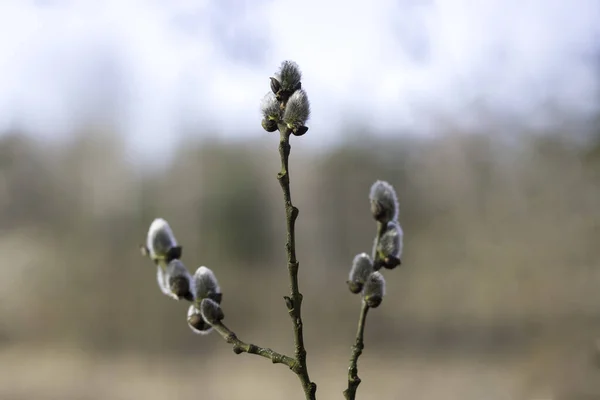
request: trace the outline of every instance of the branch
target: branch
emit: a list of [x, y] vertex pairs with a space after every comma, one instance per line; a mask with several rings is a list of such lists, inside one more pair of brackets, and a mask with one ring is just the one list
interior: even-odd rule
[[265, 348], [252, 344], [246, 343], [237, 338], [236, 334], [226, 327], [222, 322], [219, 322], [211, 326], [219, 333], [227, 343], [232, 344], [234, 353], [238, 354], [245, 353], [258, 355], [271, 360], [275, 364], [284, 364], [292, 370], [297, 370], [297, 361], [293, 358], [279, 353], [269, 348]]
[[303, 325], [301, 315], [301, 309], [303, 297], [299, 290], [298, 281], [298, 274], [299, 264], [296, 258], [295, 241], [295, 222], [298, 216], [299, 210], [292, 204], [290, 188], [290, 183], [288, 162], [291, 147], [290, 144], [290, 129], [284, 124], [279, 124], [280, 138], [280, 142], [279, 149], [281, 161], [281, 170], [278, 174], [278, 179], [283, 191], [286, 215], [287, 238], [286, 243], [286, 248], [289, 274], [290, 278], [290, 296], [284, 297], [293, 324], [295, 348], [295, 357], [298, 364], [297, 374], [301, 382], [307, 400], [316, 400], [316, 384], [310, 380], [307, 368], [306, 359], [306, 351], [303, 338]]
[[375, 268], [375, 270], [379, 270], [381, 268], [382, 264], [382, 260], [381, 260], [378, 252], [377, 249], [380, 243], [381, 238], [385, 232], [386, 228], [387, 225], [380, 222], [377, 222], [377, 232], [376, 239], [373, 246], [372, 252], [372, 256], [373, 264]]
[[361, 382], [361, 380], [358, 375], [358, 368], [357, 366], [358, 360], [364, 348], [364, 332], [367, 314], [370, 308], [363, 299], [355, 343], [352, 347], [352, 353], [348, 373], [348, 387], [343, 393], [346, 400], [354, 400], [355, 398], [357, 389]]

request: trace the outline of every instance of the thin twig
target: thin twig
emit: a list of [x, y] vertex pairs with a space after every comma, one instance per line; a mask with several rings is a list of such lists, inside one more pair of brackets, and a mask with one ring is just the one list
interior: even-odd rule
[[372, 253], [372, 259], [375, 266], [381, 266], [381, 262], [379, 254], [377, 250], [380, 242], [381, 238], [385, 232], [386, 228], [386, 224], [382, 224], [381, 222], [377, 222], [377, 234], [376, 239], [373, 246]]
[[364, 332], [367, 314], [370, 308], [365, 301], [362, 301], [362, 306], [358, 326], [355, 344], [352, 347], [352, 353], [348, 373], [348, 386], [344, 393], [345, 400], [354, 400], [355, 398], [357, 389], [361, 382], [361, 380], [358, 375], [358, 368], [357, 366], [358, 360], [364, 348]]
[[301, 309], [303, 297], [299, 290], [298, 279], [298, 274], [299, 264], [296, 258], [295, 241], [295, 222], [298, 216], [299, 210], [292, 204], [290, 186], [290, 182], [288, 162], [291, 147], [290, 144], [290, 130], [283, 124], [279, 124], [280, 138], [280, 142], [279, 149], [281, 161], [281, 170], [278, 174], [278, 179], [283, 191], [286, 215], [287, 238], [286, 243], [286, 248], [289, 274], [290, 278], [290, 296], [285, 296], [286, 305], [293, 324], [295, 347], [295, 357], [298, 363], [297, 371], [296, 372], [301, 382], [307, 400], [316, 400], [316, 384], [310, 380], [307, 367], [306, 358], [306, 352], [303, 337], [303, 325], [301, 315]]
[[237, 338], [236, 334], [228, 328], [221, 322], [218, 323], [213, 325], [214, 330], [220, 334], [224, 338], [227, 343], [232, 344], [234, 353], [238, 354], [245, 353], [258, 355], [271, 360], [275, 364], [286, 364], [291, 370], [295, 370], [298, 362], [293, 358], [279, 353], [269, 348], [265, 348], [252, 344], [246, 343]]

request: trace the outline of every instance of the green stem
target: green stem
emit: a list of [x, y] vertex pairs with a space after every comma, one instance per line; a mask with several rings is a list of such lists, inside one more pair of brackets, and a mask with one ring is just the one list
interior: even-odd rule
[[[377, 250], [381, 238], [385, 232], [386, 228], [386, 224], [383, 224], [379, 222], [377, 222], [377, 234], [376, 239], [373, 246], [372, 253], [372, 258], [374, 266], [378, 266], [377, 265], [381, 266], [379, 263], [381, 262], [378, 251]], [[378, 269], [380, 268], [375, 268]]]
[[346, 400], [354, 400], [355, 398], [357, 389], [361, 382], [361, 380], [358, 375], [358, 365], [357, 367], [358, 360], [364, 348], [364, 331], [366, 323], [366, 318], [370, 307], [363, 300], [358, 326], [355, 344], [352, 347], [352, 354], [350, 359], [350, 363], [348, 371], [348, 388], [343, 392]]
[[310, 380], [307, 367], [306, 358], [306, 352], [303, 337], [303, 324], [301, 316], [301, 309], [303, 297], [299, 290], [298, 279], [298, 274], [299, 264], [296, 258], [295, 241], [295, 222], [298, 216], [299, 210], [292, 204], [290, 186], [289, 168], [288, 163], [291, 148], [290, 143], [290, 131], [285, 125], [280, 124], [279, 128], [280, 132], [280, 139], [279, 150], [281, 161], [281, 170], [278, 174], [278, 179], [283, 191], [286, 216], [287, 237], [286, 244], [287, 259], [290, 282], [290, 296], [284, 297], [293, 324], [295, 348], [295, 357], [298, 364], [295, 372], [298, 376], [301, 382], [307, 400], [316, 400], [316, 384]]
[[252, 344], [246, 343], [237, 338], [236, 334], [229, 329], [221, 322], [213, 325], [213, 328], [225, 339], [227, 343], [232, 344], [234, 353], [238, 354], [245, 353], [258, 355], [271, 360], [275, 364], [286, 364], [290, 369], [295, 370], [297, 363], [294, 358], [281, 354], [269, 348], [265, 348]]

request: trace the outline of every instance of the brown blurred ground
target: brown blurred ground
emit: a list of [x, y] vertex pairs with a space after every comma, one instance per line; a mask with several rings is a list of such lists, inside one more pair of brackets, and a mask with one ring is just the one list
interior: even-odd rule
[[[544, 138], [525, 134], [509, 144], [485, 134], [446, 134], [430, 140], [383, 141], [364, 133], [364, 139], [315, 153], [298, 139], [292, 143], [292, 196], [300, 211], [297, 244], [311, 377], [319, 383], [318, 398], [341, 398], [360, 303], [343, 284], [353, 255], [371, 248], [375, 227], [369, 213], [368, 190], [374, 179], [388, 180], [397, 188], [406, 238], [403, 268], [386, 272], [389, 293], [382, 306], [368, 317], [365, 352], [360, 361], [360, 399], [600, 399], [600, 355], [595, 353], [595, 342], [600, 336], [600, 153], [594, 144], [583, 147], [547, 133]], [[275, 176], [279, 168], [276, 138], [257, 131], [256, 139], [243, 144], [214, 141], [185, 143], [166, 170], [143, 167], [133, 162], [117, 135], [101, 131], [82, 135], [66, 146], [51, 146], [14, 133], [0, 139], [0, 249], [4, 262], [0, 293], [0, 399], [128, 399], [193, 398], [214, 400], [303, 398], [296, 377], [283, 367], [249, 355], [235, 356], [219, 336], [195, 337], [185, 323], [186, 306], [164, 297], [157, 289], [154, 266], [140, 256], [138, 248], [153, 217], [166, 217], [184, 248], [184, 261], [191, 270], [203, 264], [215, 270], [223, 289], [227, 324], [245, 340], [291, 353], [292, 334], [282, 297], [287, 292], [282, 195]]]

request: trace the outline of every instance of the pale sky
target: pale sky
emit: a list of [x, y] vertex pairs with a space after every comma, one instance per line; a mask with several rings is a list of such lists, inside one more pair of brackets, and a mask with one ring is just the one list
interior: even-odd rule
[[47, 137], [65, 134], [94, 117], [113, 121], [141, 151], [152, 152], [164, 147], [169, 138], [176, 140], [186, 130], [207, 131], [230, 137], [265, 134], [260, 125], [259, 101], [269, 89], [269, 79], [283, 59], [294, 59], [304, 72], [303, 86], [310, 97], [313, 112], [306, 140], [318, 143], [335, 140], [348, 116], [365, 120], [373, 127], [426, 132], [431, 116], [440, 114], [458, 121], [476, 121], [473, 104], [483, 102], [491, 109], [532, 124], [540, 106], [549, 102], [568, 112], [586, 114], [597, 99], [597, 81], [590, 60], [600, 55], [600, 0], [374, 0], [369, 2], [350, 0], [146, 0], [1, 0], [0, 13], [0, 131], [16, 125]]

